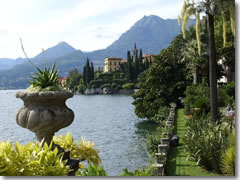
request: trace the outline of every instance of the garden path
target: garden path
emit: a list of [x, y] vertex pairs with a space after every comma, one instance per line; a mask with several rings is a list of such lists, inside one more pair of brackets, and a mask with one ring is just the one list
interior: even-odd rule
[[173, 133], [178, 135], [179, 137], [179, 146], [171, 148], [168, 154], [168, 158], [167, 163], [166, 172], [168, 176], [220, 176], [217, 174], [215, 174], [207, 171], [200, 167], [201, 166], [196, 165], [196, 162], [188, 160], [187, 162], [186, 158], [187, 160], [187, 155], [185, 151], [184, 150], [184, 143], [183, 141], [185, 133], [186, 127], [186, 123], [188, 119], [184, 112], [184, 109], [178, 109], [175, 124], [175, 126], [173, 130]]

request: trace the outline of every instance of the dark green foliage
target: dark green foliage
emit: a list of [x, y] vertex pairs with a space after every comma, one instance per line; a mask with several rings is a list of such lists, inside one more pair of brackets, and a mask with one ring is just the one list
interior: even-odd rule
[[185, 92], [186, 97], [184, 101], [184, 107], [186, 112], [189, 113], [191, 109], [196, 108], [201, 108], [201, 112], [204, 111], [205, 113], [209, 112], [210, 105], [209, 104], [209, 88], [206, 83], [202, 82], [204, 83], [198, 85], [194, 85], [188, 86]]
[[111, 88], [115, 90], [115, 91], [119, 90], [121, 86], [117, 85], [119, 84], [113, 83], [111, 84]]
[[163, 138], [163, 135], [161, 133], [155, 132], [156, 133], [148, 134], [147, 133], [146, 139], [147, 149], [150, 154], [155, 153], [159, 152], [158, 151], [158, 145], [161, 144], [161, 138]]
[[91, 66], [90, 70], [91, 68], [90, 73], [91, 77], [90, 75], [91, 78], [89, 79], [94, 80], [94, 69], [93, 62], [91, 62]]
[[[122, 85], [128, 82], [127, 77], [126, 79], [126, 74], [122, 72], [116, 71], [112, 71], [114, 72], [102, 73], [96, 73], [95, 78], [95, 79], [90, 82], [91, 88], [94, 84], [96, 88], [100, 88], [101, 86], [105, 84], [109, 84], [110, 86], [108, 87], [114, 86], [115, 91], [116, 90], [120, 89]], [[117, 86], [115, 85], [112, 84], [117, 84]]]
[[138, 75], [140, 72], [140, 67], [138, 54], [136, 54], [135, 64], [134, 69], [134, 78], [137, 79]]
[[150, 154], [155, 153], [159, 152], [158, 151], [158, 145], [161, 144], [161, 138], [165, 138], [166, 136], [163, 135], [163, 132], [169, 132], [171, 135], [172, 130], [172, 126], [171, 128], [165, 127], [159, 127], [156, 132], [147, 134], [146, 138], [146, 142], [148, 151]]
[[222, 165], [221, 169], [223, 173], [227, 175], [234, 176], [235, 174], [235, 131], [233, 131], [229, 138], [229, 146], [222, 154]]
[[80, 81], [79, 85], [77, 87], [78, 92], [83, 93], [84, 93], [84, 92], [87, 87], [83, 82], [82, 80], [82, 82]]
[[183, 93], [188, 82], [186, 78], [185, 64], [181, 61], [182, 59], [182, 50], [184, 47], [184, 41], [180, 35], [174, 39], [169, 47], [161, 51], [161, 53], [155, 57], [155, 61], [148, 70], [146, 70], [139, 80], [139, 85], [140, 89], [133, 95], [136, 115], [141, 118], [152, 118], [156, 113], [157, 115], [158, 109], [162, 106], [168, 106], [171, 102], [175, 102], [179, 97], [183, 97]]
[[166, 119], [167, 121], [168, 114], [169, 116], [170, 108], [171, 107], [164, 106], [160, 107], [157, 113], [158, 114], [156, 114], [150, 119], [156, 122], [162, 124]]
[[88, 57], [87, 59], [85, 67], [86, 73], [86, 83], [89, 83], [91, 80], [91, 71]]
[[225, 107], [229, 105], [233, 108], [235, 108], [235, 84], [236, 83], [233, 82], [229, 83], [220, 87], [218, 90], [218, 100], [219, 106]]
[[85, 84], [86, 82], [86, 67], [84, 65], [83, 72], [83, 80]]
[[144, 70], [147, 70], [150, 66], [150, 64], [148, 60], [147, 59], [144, 63]]
[[139, 73], [143, 72], [144, 70], [144, 68], [142, 58], [143, 58], [142, 49], [140, 49], [139, 56]]
[[78, 176], [108, 176], [103, 166], [91, 165], [90, 164], [88, 168], [84, 168], [83, 170], [78, 170], [75, 175]]
[[208, 97], [205, 97], [197, 99], [196, 100], [193, 105], [194, 108], [198, 108], [201, 109], [197, 111], [201, 111], [199, 112], [206, 114], [210, 111], [210, 101]]
[[134, 84], [132, 83], [127, 83], [123, 85], [122, 88], [125, 89], [134, 89]]
[[83, 80], [85, 84], [89, 84], [93, 79], [94, 81], [94, 69], [93, 62], [91, 62], [91, 67], [90, 64], [88, 57], [85, 65], [83, 68]]
[[134, 79], [134, 73], [133, 60], [131, 56], [130, 51], [128, 51], [127, 54], [127, 69], [128, 67], [127, 71], [128, 79], [129, 81], [133, 81]]
[[83, 77], [78, 71], [77, 69], [74, 69], [70, 71], [68, 77], [69, 78], [68, 81], [68, 85], [69, 89], [74, 90], [76, 86], [78, 86], [80, 81]]
[[107, 84], [103, 84], [100, 88], [102, 89], [108, 87], [109, 87], [110, 89], [111, 85], [110, 83], [105, 83]]
[[132, 172], [128, 171], [128, 170], [126, 167], [120, 175], [121, 176], [152, 176], [153, 174], [153, 168], [149, 167], [145, 168], [144, 168], [140, 170], [136, 170]]
[[219, 173], [221, 172], [221, 156], [222, 152], [226, 149], [228, 142], [228, 137], [230, 129], [226, 126], [226, 122], [219, 122], [217, 124], [211, 120], [210, 116], [203, 115], [205, 116], [193, 116], [193, 118], [189, 119], [187, 123], [186, 133], [184, 138], [185, 148], [189, 158], [195, 161], [200, 165], [206, 168], [207, 170], [212, 171]]
[[115, 83], [121, 86], [124, 84], [126, 84], [128, 81], [125, 79], [115, 79], [114, 78], [113, 83]]

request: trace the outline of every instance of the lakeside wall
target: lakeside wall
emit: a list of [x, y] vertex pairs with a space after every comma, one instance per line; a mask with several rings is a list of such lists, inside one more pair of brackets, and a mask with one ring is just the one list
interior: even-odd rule
[[102, 88], [104, 89], [98, 88], [89, 88], [85, 89], [85, 90], [83, 94], [85, 95], [89, 95], [104, 94], [133, 94], [139, 90], [137, 89], [128, 89], [130, 90], [123, 89], [116, 91], [111, 88]]

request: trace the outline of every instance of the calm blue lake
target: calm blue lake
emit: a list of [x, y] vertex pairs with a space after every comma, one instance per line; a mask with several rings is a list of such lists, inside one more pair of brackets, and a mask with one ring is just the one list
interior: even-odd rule
[[[67, 106], [73, 110], [75, 114], [74, 122], [69, 126], [56, 133], [57, 135], [64, 134], [71, 132], [75, 140], [80, 140], [82, 136], [95, 143], [95, 147], [99, 148], [102, 162], [109, 176], [119, 176], [124, 168], [131, 170], [142, 167], [148, 164], [149, 155], [147, 152], [144, 133], [141, 134], [137, 126], [142, 120], [136, 117], [134, 113], [134, 106], [131, 104], [133, 100], [131, 96], [125, 95], [94, 95], [92, 96], [76, 95], [67, 101]], [[15, 119], [16, 112], [23, 104], [22, 100], [15, 98], [16, 90], [0, 90], [0, 133], [1, 131], [0, 141], [10, 140], [12, 142], [18, 141], [22, 144], [37, 140], [32, 132], [17, 125]]]

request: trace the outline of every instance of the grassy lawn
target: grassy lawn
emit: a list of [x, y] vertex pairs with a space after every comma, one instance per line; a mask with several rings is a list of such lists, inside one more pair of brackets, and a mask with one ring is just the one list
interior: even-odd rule
[[196, 162], [190, 160], [186, 161], [187, 156], [185, 152], [184, 151], [184, 147], [183, 140], [185, 132], [185, 125], [187, 121], [188, 120], [186, 115], [184, 114], [184, 110], [182, 109], [178, 109], [177, 112], [177, 119], [175, 123], [175, 127], [173, 131], [173, 132], [179, 136], [179, 145], [180, 146], [171, 148], [171, 149], [168, 154], [168, 159], [167, 163], [166, 172], [168, 176], [220, 176], [219, 174], [215, 174], [207, 171], [202, 168], [201, 167], [196, 165]]

